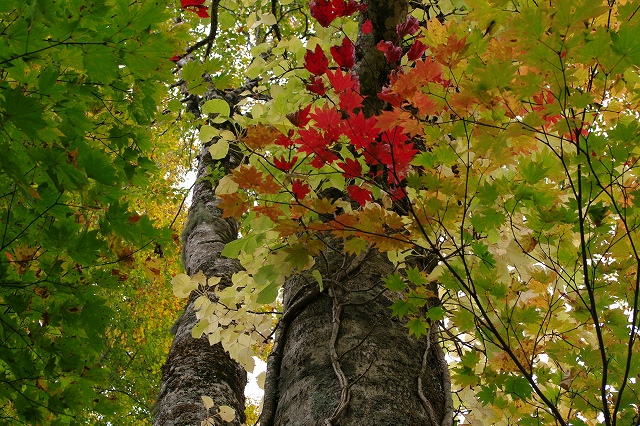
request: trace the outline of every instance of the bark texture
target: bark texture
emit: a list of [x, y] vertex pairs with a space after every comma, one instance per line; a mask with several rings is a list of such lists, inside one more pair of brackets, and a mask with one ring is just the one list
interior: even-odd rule
[[[198, 426], [208, 415], [213, 416], [218, 405], [227, 405], [233, 407], [238, 415], [232, 423], [223, 422], [218, 416], [214, 416], [216, 425], [228, 425], [239, 426], [244, 420], [244, 389], [246, 382], [246, 373], [239, 364], [232, 360], [220, 344], [211, 346], [206, 338], [194, 339], [190, 333], [197, 321], [194, 309], [194, 302], [197, 295], [193, 294], [189, 300], [184, 312], [174, 327], [176, 333], [164, 367], [161, 387], [157, 400], [153, 422], [153, 426]], [[198, 174], [186, 227], [183, 233], [183, 256], [187, 274], [192, 275], [201, 270], [207, 277], [222, 276], [221, 285], [231, 282], [231, 276], [241, 268], [237, 261], [221, 257], [220, 253], [226, 244], [237, 237], [237, 223], [230, 219], [222, 219], [211, 181], [207, 177], [208, 171], [215, 165], [205, 145], [199, 156]], [[207, 414], [201, 399], [202, 394], [214, 400], [214, 408]]]
[[[272, 424], [277, 426], [316, 425], [404, 425], [439, 426], [447, 423], [446, 417], [450, 415], [447, 370], [434, 332], [431, 337], [434, 341], [410, 337], [403, 322], [392, 318], [390, 307], [396, 295], [384, 289], [381, 279], [392, 271], [392, 267], [382, 254], [372, 251], [365, 260], [351, 259], [345, 263], [342, 255], [327, 253], [328, 264], [321, 269], [327, 289], [321, 293], [307, 285], [308, 280], [294, 279], [288, 285], [285, 295], [285, 308], [289, 309], [308, 294], [315, 294], [283, 330], [283, 347], [277, 387], [275, 416]], [[343, 265], [353, 265], [353, 270], [346, 273]]]

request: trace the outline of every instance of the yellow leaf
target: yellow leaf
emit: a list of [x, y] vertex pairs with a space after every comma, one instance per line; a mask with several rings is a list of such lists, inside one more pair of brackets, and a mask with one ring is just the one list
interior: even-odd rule
[[197, 289], [198, 283], [192, 281], [190, 277], [184, 274], [178, 274], [172, 278], [172, 290], [175, 296], [179, 298], [187, 298], [193, 290]]
[[214, 402], [212, 398], [208, 396], [202, 395], [201, 398], [206, 409], [208, 410], [214, 406]]
[[229, 144], [227, 140], [221, 139], [216, 143], [209, 147], [209, 151], [211, 155], [214, 160], [225, 158], [228, 153], [229, 149]]
[[219, 181], [215, 191], [217, 196], [236, 193], [239, 187], [239, 186], [233, 179], [231, 175], [226, 175]]
[[235, 418], [235, 411], [232, 407], [224, 405], [223, 405], [218, 408], [218, 414], [224, 421], [229, 422], [233, 421]]

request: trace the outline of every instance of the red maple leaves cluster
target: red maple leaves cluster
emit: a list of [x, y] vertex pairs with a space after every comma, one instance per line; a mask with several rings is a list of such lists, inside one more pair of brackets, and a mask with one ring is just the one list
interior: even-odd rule
[[204, 5], [205, 0], [180, 0], [181, 6], [184, 10], [188, 10], [196, 13], [199, 17], [204, 18], [209, 18], [210, 16], [208, 12], [208, 7]]
[[[276, 144], [290, 148], [297, 147], [296, 152], [308, 158], [312, 167], [319, 169], [328, 164], [339, 170], [344, 178], [380, 182], [381, 177], [388, 184], [388, 191], [395, 198], [403, 197], [402, 182], [406, 177], [411, 163], [417, 152], [402, 126], [378, 121], [378, 117], [365, 117], [362, 111], [363, 97], [359, 92], [359, 79], [351, 70], [356, 64], [355, 45], [346, 36], [339, 45], [332, 46], [329, 51], [338, 68], [330, 69], [328, 56], [319, 44], [312, 50], [307, 50], [304, 59], [304, 66], [311, 74], [307, 90], [322, 97], [330, 87], [337, 96], [338, 102], [336, 106], [326, 105], [312, 110], [310, 105], [294, 114], [289, 116], [289, 120], [298, 127], [297, 131], [277, 138]], [[352, 0], [315, 0], [311, 3], [312, 15], [324, 26], [328, 26], [337, 16], [346, 16], [363, 9]], [[350, 198], [362, 205], [372, 200], [372, 192], [365, 187], [350, 184], [346, 190]], [[381, 42], [378, 48], [384, 51], [390, 62], [398, 62], [402, 54], [402, 49], [391, 42]], [[418, 32], [419, 22], [412, 17], [397, 27], [399, 37]], [[297, 166], [298, 156], [288, 159], [282, 157], [273, 159], [275, 167], [288, 173]], [[299, 180], [293, 180], [291, 191], [297, 199], [303, 199], [311, 192], [309, 185]], [[422, 56], [427, 48], [417, 40], [408, 52], [413, 60]], [[334, 147], [349, 142], [355, 158], [342, 158]], [[367, 20], [362, 30], [370, 33], [372, 24]], [[311, 119], [314, 126], [307, 126]]]
[[350, 16], [358, 11], [362, 12], [366, 9], [366, 5], [362, 5], [354, 0], [312, 0], [310, 3], [310, 10], [311, 16], [317, 20], [323, 27], [328, 27], [336, 18], [341, 17]]
[[[362, 107], [361, 98], [356, 107], [352, 107], [338, 109], [326, 105], [312, 110], [308, 107], [298, 113], [297, 123], [304, 123], [297, 131], [280, 137], [275, 144], [291, 148], [297, 146], [297, 152], [303, 154], [309, 159], [312, 167], [319, 169], [328, 164], [342, 171], [341, 175], [347, 179], [360, 178], [364, 180], [374, 180], [384, 175], [394, 198], [402, 198], [401, 182], [405, 179], [411, 163], [418, 151], [400, 126], [394, 126], [388, 130], [382, 130], [376, 116], [366, 118], [362, 111], [355, 111]], [[368, 189], [355, 185], [351, 185], [346, 188], [350, 198], [362, 205], [373, 199], [371, 193]], [[275, 167], [285, 172], [291, 171], [298, 162], [297, 156], [288, 160], [283, 157], [273, 159]], [[310, 193], [310, 186], [296, 179], [292, 186], [292, 191], [298, 200]], [[341, 158], [335, 149], [336, 144], [346, 141], [352, 146], [355, 158]], [[352, 85], [343, 91], [343, 96], [348, 90], [354, 92], [357, 85], [357, 79], [349, 73], [340, 78], [347, 78]], [[362, 158], [367, 166], [366, 173], [358, 158]], [[304, 127], [311, 120], [314, 122], [314, 126]], [[332, 74], [342, 74], [339, 69]]]

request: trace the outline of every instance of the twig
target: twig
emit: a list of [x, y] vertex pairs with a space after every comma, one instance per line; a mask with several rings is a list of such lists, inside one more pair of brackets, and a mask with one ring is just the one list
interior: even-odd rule
[[429, 418], [431, 425], [435, 426], [438, 425], [436, 418], [435, 412], [431, 403], [424, 394], [423, 390], [422, 381], [422, 376], [426, 373], [428, 355], [431, 347], [431, 336], [434, 330], [434, 326], [432, 324], [427, 333], [427, 339], [426, 346], [425, 350], [423, 354], [422, 363], [420, 373], [418, 377], [417, 383], [418, 393], [423, 406]]
[[332, 365], [341, 387], [341, 395], [340, 402], [334, 411], [331, 417], [325, 420], [325, 426], [332, 426], [333, 424], [340, 416], [349, 403], [350, 399], [350, 387], [347, 379], [341, 367], [336, 349], [336, 343], [340, 328], [340, 320], [343, 308], [342, 304], [337, 302], [337, 298], [334, 293], [333, 298], [332, 320], [333, 324], [329, 348]]

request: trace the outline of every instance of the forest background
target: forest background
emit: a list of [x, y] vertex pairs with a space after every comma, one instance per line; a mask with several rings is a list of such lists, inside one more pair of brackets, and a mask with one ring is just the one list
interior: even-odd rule
[[[640, 284], [638, 280], [638, 70], [640, 54], [637, 1], [581, 2], [440, 1], [409, 4], [405, 24], [376, 48], [394, 73], [382, 93], [361, 93], [351, 71], [356, 65], [357, 37], [376, 30], [365, 9], [352, 2], [156, 2], [8, 1], [0, 4], [1, 226], [0, 412], [4, 422], [19, 424], [149, 424], [176, 318], [192, 289], [201, 292], [199, 323], [193, 334], [223, 345], [247, 369], [274, 319], [282, 284], [292, 275], [306, 276], [323, 291], [331, 285], [312, 265], [327, 243], [318, 237], [337, 238], [352, 262], [373, 249], [386, 255], [396, 268], [383, 278], [387, 289], [400, 295], [390, 312], [405, 322], [408, 334], [424, 339], [443, 334], [439, 342], [449, 355], [455, 419], [473, 424], [550, 424], [639, 425], [637, 340]], [[240, 152], [243, 160], [235, 171], [213, 168], [208, 177], [216, 186], [227, 217], [237, 217], [242, 236], [222, 253], [241, 260], [244, 270], [216, 301], [201, 291], [217, 283], [183, 275], [179, 254], [187, 191], [180, 184], [204, 142], [214, 161]], [[204, 398], [203, 407], [217, 409], [216, 422], [230, 415]], [[417, 267], [414, 259], [434, 259], [439, 266]]]

